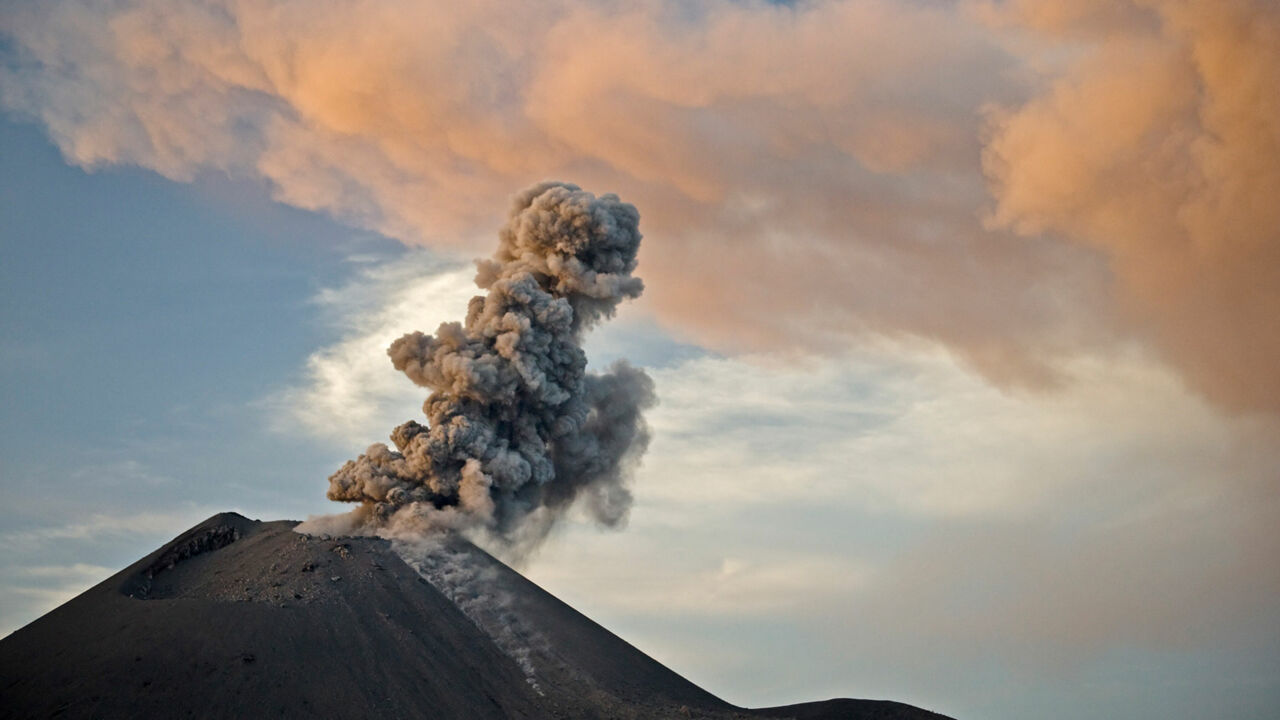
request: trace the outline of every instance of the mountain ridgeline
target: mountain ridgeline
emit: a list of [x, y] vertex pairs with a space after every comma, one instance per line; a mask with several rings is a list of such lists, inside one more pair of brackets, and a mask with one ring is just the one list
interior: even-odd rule
[[455, 536], [396, 542], [366, 537], [314, 537], [293, 532], [293, 521], [261, 522], [225, 512], [208, 519], [141, 560], [0, 641], [0, 717], [117, 718], [131, 717], [526, 718], [842, 718], [872, 720], [946, 720], [943, 716], [899, 703], [844, 699], [754, 710], [736, 707], [708, 693], [569, 607], [470, 543]]

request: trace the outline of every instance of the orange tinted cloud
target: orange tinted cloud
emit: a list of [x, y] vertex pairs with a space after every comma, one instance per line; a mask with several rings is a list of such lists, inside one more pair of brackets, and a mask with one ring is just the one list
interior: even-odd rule
[[[641, 209], [646, 237], [641, 263], [650, 308], [674, 331], [722, 349], [797, 347], [877, 333], [939, 340], [998, 383], [1052, 382], [1059, 358], [1130, 334], [1150, 341], [1206, 393], [1229, 406], [1280, 408], [1273, 371], [1280, 349], [1265, 320], [1275, 309], [1274, 217], [1266, 215], [1275, 172], [1273, 95], [1251, 102], [1266, 82], [1269, 7], [1259, 4], [1058, 4], [1031, 0], [985, 5], [920, 4], [873, 0], [779, 6], [766, 3], [562, 2], [542, 4], [227, 0], [197, 4], [133, 0], [116, 4], [28, 2], [1, 11], [17, 52], [0, 79], [5, 104], [40, 119], [70, 160], [85, 166], [131, 162], [183, 180], [210, 168], [266, 178], [282, 202], [325, 212], [412, 243], [470, 251], [486, 245], [512, 190], [545, 178], [565, 178], [598, 192], [616, 192]], [[1230, 39], [1249, 17], [1247, 37]], [[1044, 38], [1070, 43], [1066, 53]], [[1048, 60], [1026, 49], [1047, 47]]]
[[[1242, 0], [1206, 0], [1202, 2], [1137, 2], [1123, 6], [1133, 15], [1144, 13], [1147, 23], [1113, 26], [1082, 16], [1072, 22], [1034, 23], [1051, 37], [1088, 45], [1083, 57], [1026, 104], [997, 118], [995, 136], [983, 155], [997, 200], [994, 223], [1028, 234], [1047, 232], [1104, 251], [1116, 278], [1120, 305], [1131, 321], [1151, 337], [1194, 386], [1219, 403], [1235, 409], [1280, 408], [1280, 188], [1280, 5]], [[1014, 9], [1040, 11], [1040, 4], [1022, 2]]]

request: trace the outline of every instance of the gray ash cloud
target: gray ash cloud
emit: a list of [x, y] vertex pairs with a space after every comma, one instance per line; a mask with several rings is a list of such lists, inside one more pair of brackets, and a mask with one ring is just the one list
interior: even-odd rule
[[595, 196], [571, 184], [548, 181], [517, 195], [493, 258], [477, 262], [476, 284], [488, 293], [471, 298], [464, 322], [443, 322], [432, 336], [417, 331], [398, 338], [387, 350], [394, 366], [417, 384], [432, 390], [424, 405], [427, 424], [409, 421], [391, 431], [394, 450], [379, 442], [330, 476], [329, 499], [360, 503], [361, 522], [382, 527], [419, 524], [483, 528], [515, 546], [542, 537], [560, 514], [578, 499], [594, 520], [613, 527], [624, 519], [632, 502], [627, 480], [650, 440], [642, 411], [655, 403], [652, 380], [642, 371], [620, 360], [603, 373], [588, 372], [581, 339], [594, 325], [613, 316], [620, 301], [640, 296], [644, 284], [634, 275], [641, 236], [637, 209], [613, 195]]

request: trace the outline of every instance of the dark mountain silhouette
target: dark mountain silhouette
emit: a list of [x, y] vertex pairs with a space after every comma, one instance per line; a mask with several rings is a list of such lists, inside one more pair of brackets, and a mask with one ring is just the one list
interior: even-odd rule
[[0, 717], [115, 718], [133, 717], [518, 718], [840, 718], [875, 720], [947, 720], [942, 716], [899, 703], [847, 699], [755, 710], [734, 707], [682, 678], [469, 543], [456, 538], [427, 547], [407, 563], [384, 539], [308, 537], [292, 532], [295, 522], [259, 522], [228, 512], [206, 520], [148, 556], [0, 641]]

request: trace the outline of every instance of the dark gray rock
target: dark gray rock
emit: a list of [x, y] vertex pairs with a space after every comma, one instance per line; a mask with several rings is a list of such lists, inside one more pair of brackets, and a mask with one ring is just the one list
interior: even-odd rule
[[[201, 523], [162, 548], [0, 641], [0, 718], [242, 718], [246, 717], [407, 718], [843, 718], [873, 720], [946, 720], [941, 716], [898, 703], [840, 700], [760, 710], [739, 709], [697, 687], [465, 541], [455, 540], [450, 549], [482, 568], [483, 591], [501, 596], [501, 611], [487, 616], [426, 582], [382, 540], [370, 538], [320, 538], [295, 534], [292, 522], [259, 522], [226, 512]], [[519, 629], [528, 647], [518, 654], [494, 630]]]

